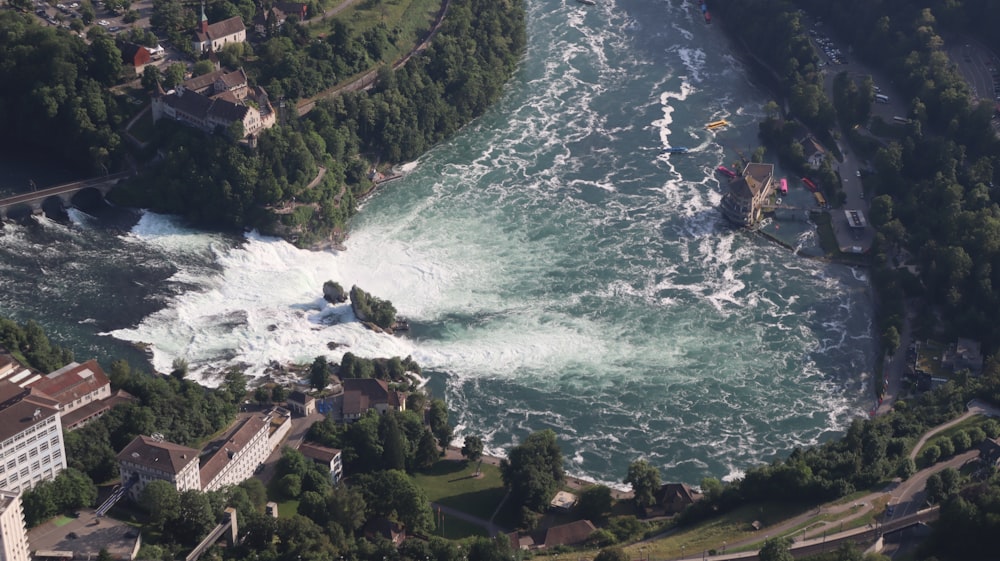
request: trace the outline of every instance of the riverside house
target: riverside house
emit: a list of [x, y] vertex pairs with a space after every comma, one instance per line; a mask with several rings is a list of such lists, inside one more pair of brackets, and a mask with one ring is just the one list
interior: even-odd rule
[[725, 217], [738, 226], [755, 226], [763, 216], [763, 205], [774, 190], [774, 166], [770, 164], [752, 162], [747, 164], [741, 175], [731, 181], [720, 205], [720, 209]]

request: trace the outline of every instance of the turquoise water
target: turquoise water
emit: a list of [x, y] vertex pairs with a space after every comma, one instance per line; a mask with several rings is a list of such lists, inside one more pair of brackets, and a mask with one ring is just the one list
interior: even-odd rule
[[[529, 2], [529, 48], [519, 73], [497, 108], [407, 168], [407, 177], [384, 186], [361, 210], [344, 253], [313, 253], [253, 235], [240, 239], [188, 229], [171, 218], [147, 213], [123, 235], [103, 218], [73, 211], [73, 224], [9, 228], [0, 241], [8, 278], [24, 278], [31, 266], [77, 275], [95, 296], [94, 303], [76, 303], [72, 315], [29, 304], [27, 294], [0, 296], [1, 309], [42, 317], [82, 349], [119, 349], [134, 341], [152, 344], [154, 366], [165, 371], [176, 357], [184, 357], [207, 384], [221, 367], [240, 363], [259, 376], [270, 361], [308, 361], [321, 353], [336, 361], [347, 350], [363, 356], [411, 355], [430, 372], [429, 387], [448, 400], [459, 435], [478, 433], [497, 454], [535, 429], [552, 428], [559, 434], [571, 473], [610, 482], [621, 481], [630, 462], [644, 456], [660, 469], [664, 480], [696, 483], [705, 476], [727, 477], [798, 446], [832, 438], [868, 406], [867, 380], [874, 352], [868, 284], [863, 272], [799, 258], [786, 249], [728, 226], [715, 208], [723, 192], [712, 170], [756, 149], [756, 124], [769, 97], [749, 79], [719, 28], [705, 25], [694, 2], [610, 2], [590, 7], [569, 1]], [[321, 285], [328, 278], [390, 299], [413, 326], [408, 338], [373, 334], [357, 324], [346, 305], [329, 306], [321, 299]], [[50, 236], [64, 240], [93, 263], [69, 266], [37, 255]], [[804, 224], [776, 225], [806, 250], [816, 238]], [[113, 315], [97, 304], [101, 299], [128, 298]], [[710, 134], [703, 124], [724, 117], [734, 126]], [[688, 146], [692, 153], [666, 156], [659, 153], [666, 146]], [[131, 282], [145, 287], [143, 295], [118, 290]], [[53, 298], [70, 301], [65, 288], [54, 287]], [[104, 273], [113, 263], [125, 274]]]

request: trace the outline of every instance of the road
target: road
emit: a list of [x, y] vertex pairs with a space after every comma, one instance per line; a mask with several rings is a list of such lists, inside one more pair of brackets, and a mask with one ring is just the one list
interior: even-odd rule
[[292, 427], [285, 439], [270, 455], [264, 463], [264, 469], [257, 476], [266, 486], [273, 477], [275, 473], [277, 463], [280, 459], [285, 446], [295, 449], [301, 444], [305, 436], [312, 424], [323, 419], [324, 415], [321, 413], [314, 413], [306, 418], [293, 413], [292, 422]]
[[[778, 524], [763, 528], [755, 536], [726, 544], [729, 549], [736, 549], [759, 545], [768, 536], [791, 536], [792, 531], [798, 539], [794, 548], [808, 547], [867, 532], [866, 527], [843, 530], [844, 526], [859, 518], [870, 515], [880, 500], [887, 500], [895, 508], [892, 517], [885, 513], [880, 521], [886, 527], [902, 527], [912, 521], [928, 519], [925, 490], [927, 478], [947, 468], [957, 469], [978, 457], [978, 450], [970, 450], [919, 471], [905, 481], [891, 484], [881, 491], [874, 492], [847, 503], [826, 505], [785, 520]], [[915, 452], [930, 438], [977, 413], [1000, 417], [1000, 409], [983, 402], [974, 400], [968, 404], [968, 411], [962, 415], [927, 431], [914, 447]], [[712, 559], [756, 559], [756, 552], [712, 556]], [[820, 522], [818, 518], [833, 515], [840, 515], [850, 510], [855, 512], [831, 522]], [[798, 533], [808, 525], [809, 529], [805, 534]], [[700, 555], [691, 559], [701, 559]]]

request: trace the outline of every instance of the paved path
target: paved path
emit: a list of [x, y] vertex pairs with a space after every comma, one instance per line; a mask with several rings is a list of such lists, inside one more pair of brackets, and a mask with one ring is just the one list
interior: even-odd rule
[[984, 415], [992, 417], [996, 417], [1000, 416], [1000, 409], [979, 400], [974, 399], [967, 404], [967, 411], [958, 417], [935, 427], [924, 433], [914, 446], [909, 455], [911, 460], [915, 460], [920, 450], [928, 440], [939, 433], [948, 429], [975, 415]]

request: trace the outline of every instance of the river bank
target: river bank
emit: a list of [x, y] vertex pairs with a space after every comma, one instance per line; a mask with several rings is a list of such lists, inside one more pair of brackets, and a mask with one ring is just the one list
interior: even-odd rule
[[[564, 485], [568, 488], [575, 491], [580, 491], [594, 485], [600, 485], [601, 483], [585, 478], [566, 475], [564, 478]], [[457, 461], [465, 461], [464, 457], [461, 453], [461, 448], [456, 446], [450, 446], [446, 448], [444, 458], [448, 460]], [[612, 496], [616, 500], [627, 500], [633, 498], [633, 492], [610, 487]], [[483, 454], [482, 459], [483, 463], [499, 467], [502, 458]]]

